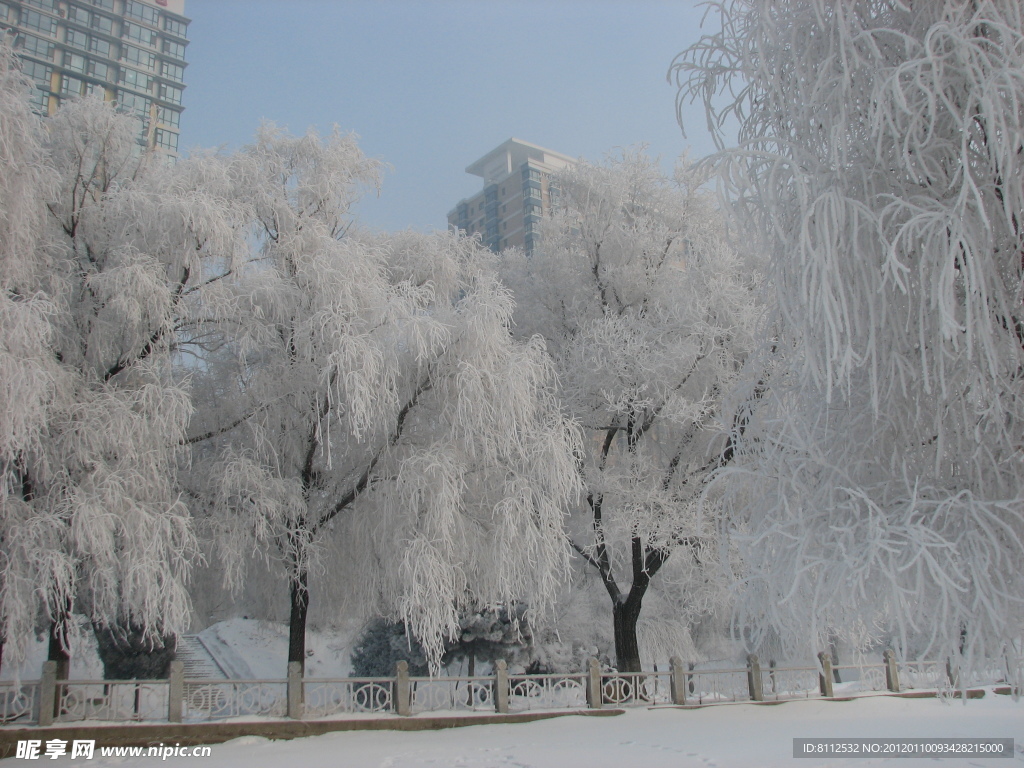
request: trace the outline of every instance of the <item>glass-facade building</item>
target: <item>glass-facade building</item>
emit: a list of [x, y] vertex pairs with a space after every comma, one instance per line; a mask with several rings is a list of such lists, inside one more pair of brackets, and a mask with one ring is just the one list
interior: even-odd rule
[[138, 118], [138, 143], [173, 157], [177, 155], [183, 94], [188, 20], [184, 15], [184, 0], [0, 0], [0, 28], [12, 37], [14, 50], [21, 60], [23, 72], [33, 81], [32, 104], [39, 114], [52, 115], [63, 99], [97, 93]]
[[496, 252], [512, 247], [519, 247], [531, 254], [536, 243], [540, 219], [557, 205], [559, 191], [552, 174], [574, 162], [570, 157], [513, 137], [466, 168], [466, 172], [484, 179], [484, 190], [472, 197], [462, 200], [448, 214], [449, 227], [480, 237], [484, 245]]

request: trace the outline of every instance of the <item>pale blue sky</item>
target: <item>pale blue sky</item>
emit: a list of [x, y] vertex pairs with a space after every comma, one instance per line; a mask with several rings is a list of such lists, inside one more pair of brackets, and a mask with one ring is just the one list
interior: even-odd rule
[[311, 126], [326, 134], [334, 124], [358, 134], [363, 152], [390, 163], [380, 198], [361, 202], [358, 215], [367, 226], [380, 229], [445, 229], [448, 209], [481, 188], [482, 181], [465, 173], [465, 167], [512, 135], [569, 155], [598, 160], [615, 148], [646, 142], [667, 167], [689, 144], [695, 157], [712, 151], [701, 110], [692, 110], [685, 140], [675, 120], [675, 89], [665, 79], [672, 58], [699, 37], [703, 7], [686, 0], [186, 0], [190, 26], [181, 147], [239, 147], [247, 142], [263, 118], [301, 134]]

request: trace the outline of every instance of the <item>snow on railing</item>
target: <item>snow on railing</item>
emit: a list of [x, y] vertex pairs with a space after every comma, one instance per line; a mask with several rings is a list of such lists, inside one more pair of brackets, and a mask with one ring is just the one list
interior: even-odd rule
[[461, 676], [459, 677], [411, 677], [411, 709], [412, 713], [446, 711], [496, 711], [493, 690], [494, 681], [492, 677]]
[[887, 691], [886, 664], [847, 664], [832, 666], [836, 674], [835, 685], [842, 685], [844, 694], [859, 691]]
[[0, 682], [0, 724], [31, 721], [36, 718], [40, 681], [22, 681], [19, 685], [12, 681], [6, 681]]
[[59, 704], [59, 721], [66, 722], [87, 720], [136, 721], [164, 719], [168, 710], [168, 690], [169, 684], [167, 680], [83, 680], [79, 681], [61, 681], [56, 687], [55, 696]]
[[323, 717], [349, 713], [388, 713], [394, 711], [393, 696], [394, 680], [375, 678], [341, 678], [337, 679], [306, 679], [303, 683], [305, 715], [313, 717]]
[[748, 669], [744, 668], [729, 668], [698, 670], [693, 668], [685, 674], [684, 689], [686, 703], [707, 704], [749, 700]]
[[776, 667], [773, 663], [763, 677], [763, 692], [765, 700], [780, 700], [798, 698], [809, 698], [821, 695], [821, 681], [822, 669], [817, 666], [785, 667]]
[[246, 716], [282, 717], [286, 715], [287, 705], [287, 682], [283, 680], [218, 680], [183, 680], [183, 720], [187, 722], [199, 722]]
[[585, 681], [587, 676], [583, 674], [571, 675], [557, 674], [528, 674], [509, 676], [510, 692], [509, 707], [511, 711], [523, 711], [543, 709], [583, 708], [587, 706]]
[[315, 718], [354, 714], [412, 714], [432, 712], [466, 711], [507, 713], [526, 711], [657, 705], [694, 706], [714, 703], [842, 696], [865, 691], [932, 689], [943, 693], [965, 685], [1003, 683], [1018, 693], [1024, 673], [1019, 659], [1002, 659], [980, 666], [961, 683], [959, 668], [951, 661], [898, 661], [893, 651], [885, 651], [883, 663], [834, 665], [828, 653], [819, 654], [819, 665], [778, 666], [772, 661], [764, 670], [756, 655], [748, 656], [746, 666], [721, 666], [722, 662], [707, 662], [702, 668], [673, 657], [668, 670], [648, 672], [621, 672], [603, 667], [593, 658], [581, 673], [510, 674], [503, 660], [495, 662], [493, 676], [410, 677], [407, 664], [399, 661], [394, 678], [303, 679], [300, 664], [290, 663], [288, 679], [185, 679], [183, 664], [174, 660], [167, 680], [56, 680], [56, 663], [46, 662], [41, 681], [0, 682], [0, 724], [33, 722], [43, 725], [89, 720], [118, 721], [206, 722], [240, 717]]
[[617, 706], [668, 704], [673, 703], [670, 692], [670, 672], [646, 672], [636, 673], [604, 672], [601, 681], [602, 703]]

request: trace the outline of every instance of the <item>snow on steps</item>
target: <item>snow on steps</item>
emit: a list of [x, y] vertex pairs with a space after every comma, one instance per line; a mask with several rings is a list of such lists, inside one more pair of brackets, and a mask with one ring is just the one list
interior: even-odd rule
[[200, 679], [227, 679], [228, 676], [211, 653], [201, 638], [197, 635], [183, 635], [178, 638], [176, 650], [176, 659], [183, 662], [185, 678]]

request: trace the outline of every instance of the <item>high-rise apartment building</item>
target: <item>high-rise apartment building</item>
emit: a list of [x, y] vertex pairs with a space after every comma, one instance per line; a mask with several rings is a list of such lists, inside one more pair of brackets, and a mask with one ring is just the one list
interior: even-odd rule
[[479, 194], [459, 202], [448, 215], [449, 226], [473, 234], [480, 234], [484, 244], [495, 252], [514, 246], [522, 247], [529, 255], [533, 250], [540, 220], [558, 201], [558, 189], [552, 178], [552, 173], [574, 163], [573, 158], [518, 139], [512, 138], [467, 167], [466, 172], [483, 178], [485, 188]]
[[14, 51], [22, 61], [23, 72], [33, 81], [32, 102], [37, 112], [44, 115], [53, 114], [62, 99], [99, 92], [120, 109], [139, 117], [138, 143], [173, 156], [177, 154], [184, 79], [188, 19], [184, 16], [184, 0], [0, 0], [0, 28], [13, 38]]

